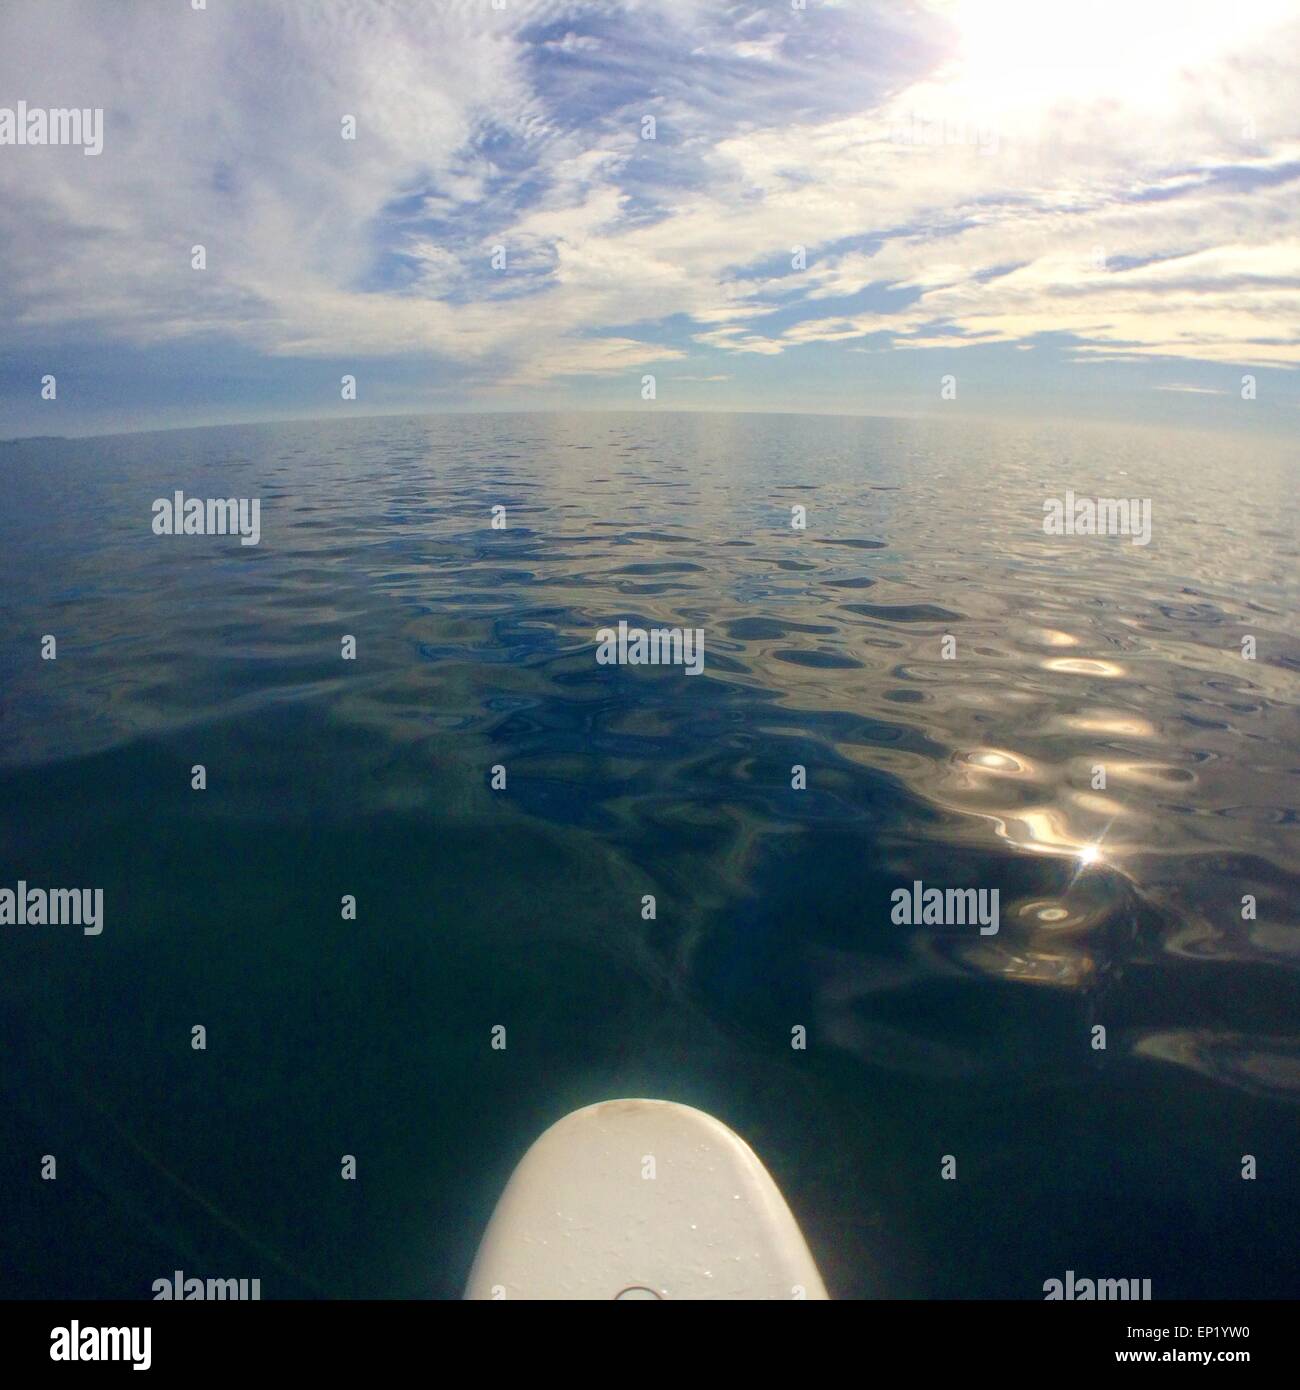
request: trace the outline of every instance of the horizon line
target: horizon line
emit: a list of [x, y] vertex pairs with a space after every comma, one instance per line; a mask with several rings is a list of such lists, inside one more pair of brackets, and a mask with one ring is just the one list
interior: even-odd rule
[[0, 447], [27, 443], [88, 441], [220, 429], [263, 428], [276, 426], [376, 420], [538, 415], [553, 417], [568, 415], [597, 416], [654, 415], [755, 416], [856, 420], [867, 419], [918, 422], [942, 422], [945, 418], [987, 424], [1030, 428], [1057, 425], [1128, 430], [1209, 433], [1250, 441], [1262, 438], [1294, 444], [1294, 435], [1286, 430], [1275, 432], [1266, 428], [1243, 429], [1201, 422], [1180, 425], [1162, 421], [1053, 415], [1049, 417], [978, 412], [952, 412], [892, 413], [876, 411], [739, 409], [642, 406], [614, 409], [575, 407], [556, 408], [400, 410], [353, 415], [346, 411], [310, 416], [274, 416], [257, 419], [199, 422], [142, 429], [118, 429], [88, 433], [57, 434], [45, 433], [0, 437]]

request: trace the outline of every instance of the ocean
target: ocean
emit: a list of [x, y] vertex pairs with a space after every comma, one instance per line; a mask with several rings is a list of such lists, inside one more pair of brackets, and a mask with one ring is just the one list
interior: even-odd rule
[[[834, 1297], [1042, 1297], [1045, 1280], [1073, 1277], [1150, 1279], [1154, 1298], [1300, 1296], [1294, 1248], [1300, 1091], [1299, 661], [1295, 452], [1243, 438], [1097, 426], [646, 412], [452, 415], [216, 428], [0, 445], [0, 888], [101, 888], [100, 925], [0, 924], [0, 1294], [144, 1298], [173, 1275], [259, 1279], [262, 1297], [458, 1297], [495, 1198], [530, 1140], [571, 1108], [612, 1096], [651, 1095], [706, 1108], [750, 1141], [789, 1199]], [[156, 533], [154, 502], [183, 497], [259, 500], [259, 536]], [[598, 659], [600, 632], [698, 632], [701, 668]], [[1043, 518], [1067, 497], [1132, 501], [1128, 534], [1047, 534]], [[997, 896], [997, 919], [925, 921], [911, 910], [929, 887]]]

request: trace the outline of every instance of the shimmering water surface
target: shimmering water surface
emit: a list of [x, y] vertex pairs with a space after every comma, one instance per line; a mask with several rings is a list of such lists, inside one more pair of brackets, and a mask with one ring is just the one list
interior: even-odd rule
[[[262, 1278], [264, 1296], [457, 1295], [498, 1190], [531, 1137], [571, 1107], [618, 1094], [662, 1095], [712, 1110], [753, 1143], [788, 1195], [836, 1295], [1038, 1297], [1053, 1276], [1152, 1278], [1155, 1297], [1296, 1294], [1298, 1019], [1296, 474], [1287, 454], [1206, 436], [852, 419], [648, 414], [443, 417], [218, 429], [0, 447], [1, 883], [104, 887], [105, 929], [2, 927], [4, 1293], [142, 1296], [171, 1273]], [[152, 534], [152, 500], [185, 493], [262, 498], [262, 543]], [[597, 665], [594, 634], [618, 622], [704, 629], [705, 673]], [[1153, 499], [1153, 540], [1044, 536], [1042, 503], [1065, 492]], [[893, 925], [889, 894], [914, 882], [999, 889], [1001, 931]], [[59, 1157], [57, 1183], [38, 1180], [43, 1153]], [[358, 1182], [340, 1181], [341, 1155], [357, 1156]]]

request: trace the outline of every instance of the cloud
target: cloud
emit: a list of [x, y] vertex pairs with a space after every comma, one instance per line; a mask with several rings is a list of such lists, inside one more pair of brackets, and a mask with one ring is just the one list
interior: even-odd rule
[[[1300, 239], [1296, 235], [1300, 145], [1295, 108], [1300, 26], [1269, 3], [1246, 15], [1187, 0], [1185, 39], [1143, 50], [1140, 79], [1071, 68], [1064, 48], [1048, 83], [983, 70], [962, 55], [960, 26], [998, 7], [774, 6], [683, 0], [543, 0], [498, 11], [475, 0], [421, 6], [376, 0], [325, 0], [311, 7], [124, 7], [22, 0], [0, 10], [0, 90], [37, 104], [105, 107], [105, 153], [92, 161], [66, 150], [0, 149], [0, 311], [26, 345], [89, 337], [138, 345], [225, 338], [273, 358], [414, 355], [453, 365], [459, 377], [492, 386], [621, 373], [702, 351], [757, 361], [814, 347], [931, 349], [1062, 337], [1077, 362], [1166, 358], [1250, 366], [1300, 363]], [[1009, 48], [986, 37], [969, 48], [987, 65]], [[191, 245], [206, 246], [208, 269], [190, 269]], [[356, 116], [357, 140], [342, 140], [340, 121]]]
[[546, 49], [571, 54], [598, 52], [601, 48], [601, 41], [593, 35], [583, 35], [567, 32], [562, 38], [545, 40], [543, 45]]

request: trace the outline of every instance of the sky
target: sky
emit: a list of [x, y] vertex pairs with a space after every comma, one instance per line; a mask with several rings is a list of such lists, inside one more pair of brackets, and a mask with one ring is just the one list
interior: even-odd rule
[[[774, 410], [910, 416], [952, 414], [1125, 420], [1292, 434], [1300, 416], [1300, 0], [932, 0], [312, 0], [7, 1], [0, 10], [0, 108], [103, 108], [103, 150], [0, 143], [0, 435], [86, 434], [244, 420], [459, 410]], [[342, 399], [342, 376], [356, 378], [356, 400]]]

